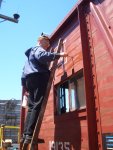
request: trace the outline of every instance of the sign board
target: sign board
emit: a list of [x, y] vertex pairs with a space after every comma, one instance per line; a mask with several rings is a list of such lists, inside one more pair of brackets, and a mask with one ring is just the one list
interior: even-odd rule
[[103, 134], [103, 143], [104, 145], [103, 144], [104, 150], [113, 150], [113, 133], [105, 133], [107, 134]]

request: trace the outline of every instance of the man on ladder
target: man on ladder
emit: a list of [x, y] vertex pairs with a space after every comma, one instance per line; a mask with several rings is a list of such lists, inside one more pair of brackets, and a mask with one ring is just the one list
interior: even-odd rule
[[23, 71], [22, 80], [22, 85], [26, 90], [29, 94], [28, 103], [28, 110], [24, 127], [24, 132], [22, 137], [20, 141], [22, 143], [27, 144], [31, 143], [31, 141], [36, 123], [40, 112], [41, 107], [44, 97], [49, 79], [50, 73], [48, 64], [50, 62], [60, 58], [61, 57], [67, 57], [67, 53], [64, 52], [60, 53], [53, 52], [49, 52], [48, 49], [50, 45], [50, 40], [48, 36], [43, 34], [38, 38], [38, 44], [36, 47], [28, 49], [26, 52], [27, 60], [24, 67]]

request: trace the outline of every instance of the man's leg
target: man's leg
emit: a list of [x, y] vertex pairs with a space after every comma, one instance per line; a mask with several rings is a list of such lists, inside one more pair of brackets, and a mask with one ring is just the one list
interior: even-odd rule
[[30, 120], [32, 110], [34, 106], [33, 105], [32, 100], [34, 97], [34, 95], [33, 90], [30, 94], [30, 97], [28, 97], [28, 109], [25, 121], [24, 126], [24, 131], [22, 136], [20, 140], [20, 143], [23, 143], [26, 137], [28, 125]]
[[41, 107], [43, 100], [46, 90], [49, 77], [50, 76], [41, 75], [33, 79], [32, 80], [33, 84], [34, 82], [33, 86], [35, 87], [34, 94], [33, 107], [30, 117], [29, 123], [27, 127], [27, 130], [26, 134], [30, 136], [31, 137], [32, 137], [36, 122], [40, 112]]

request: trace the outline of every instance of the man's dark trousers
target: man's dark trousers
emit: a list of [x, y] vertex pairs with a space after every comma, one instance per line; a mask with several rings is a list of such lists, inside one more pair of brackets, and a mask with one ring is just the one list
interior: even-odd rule
[[31, 74], [27, 77], [26, 84], [29, 94], [28, 103], [28, 110], [25, 123], [24, 130], [24, 134], [27, 135], [32, 136], [33, 134], [33, 133], [37, 119], [38, 118], [41, 107], [43, 100], [46, 90], [49, 78], [49, 73], [47, 72], [48, 73], [44, 72], [46, 73], [35, 73]]

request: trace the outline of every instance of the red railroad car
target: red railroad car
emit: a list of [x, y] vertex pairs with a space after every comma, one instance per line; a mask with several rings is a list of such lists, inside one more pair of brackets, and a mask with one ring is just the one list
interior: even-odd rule
[[[56, 71], [54, 79], [49, 96], [40, 131], [39, 138], [44, 139], [44, 143], [38, 145], [38, 150], [108, 150], [113, 149], [113, 0], [82, 0], [77, 3], [56, 29], [51, 36], [51, 41], [52, 47], [56, 48], [59, 38], [63, 38], [63, 44], [62, 51], [66, 51], [69, 56], [64, 60], [59, 60], [59, 64]], [[23, 130], [23, 123], [25, 112], [24, 108], [22, 108], [21, 117], [21, 133]]]

